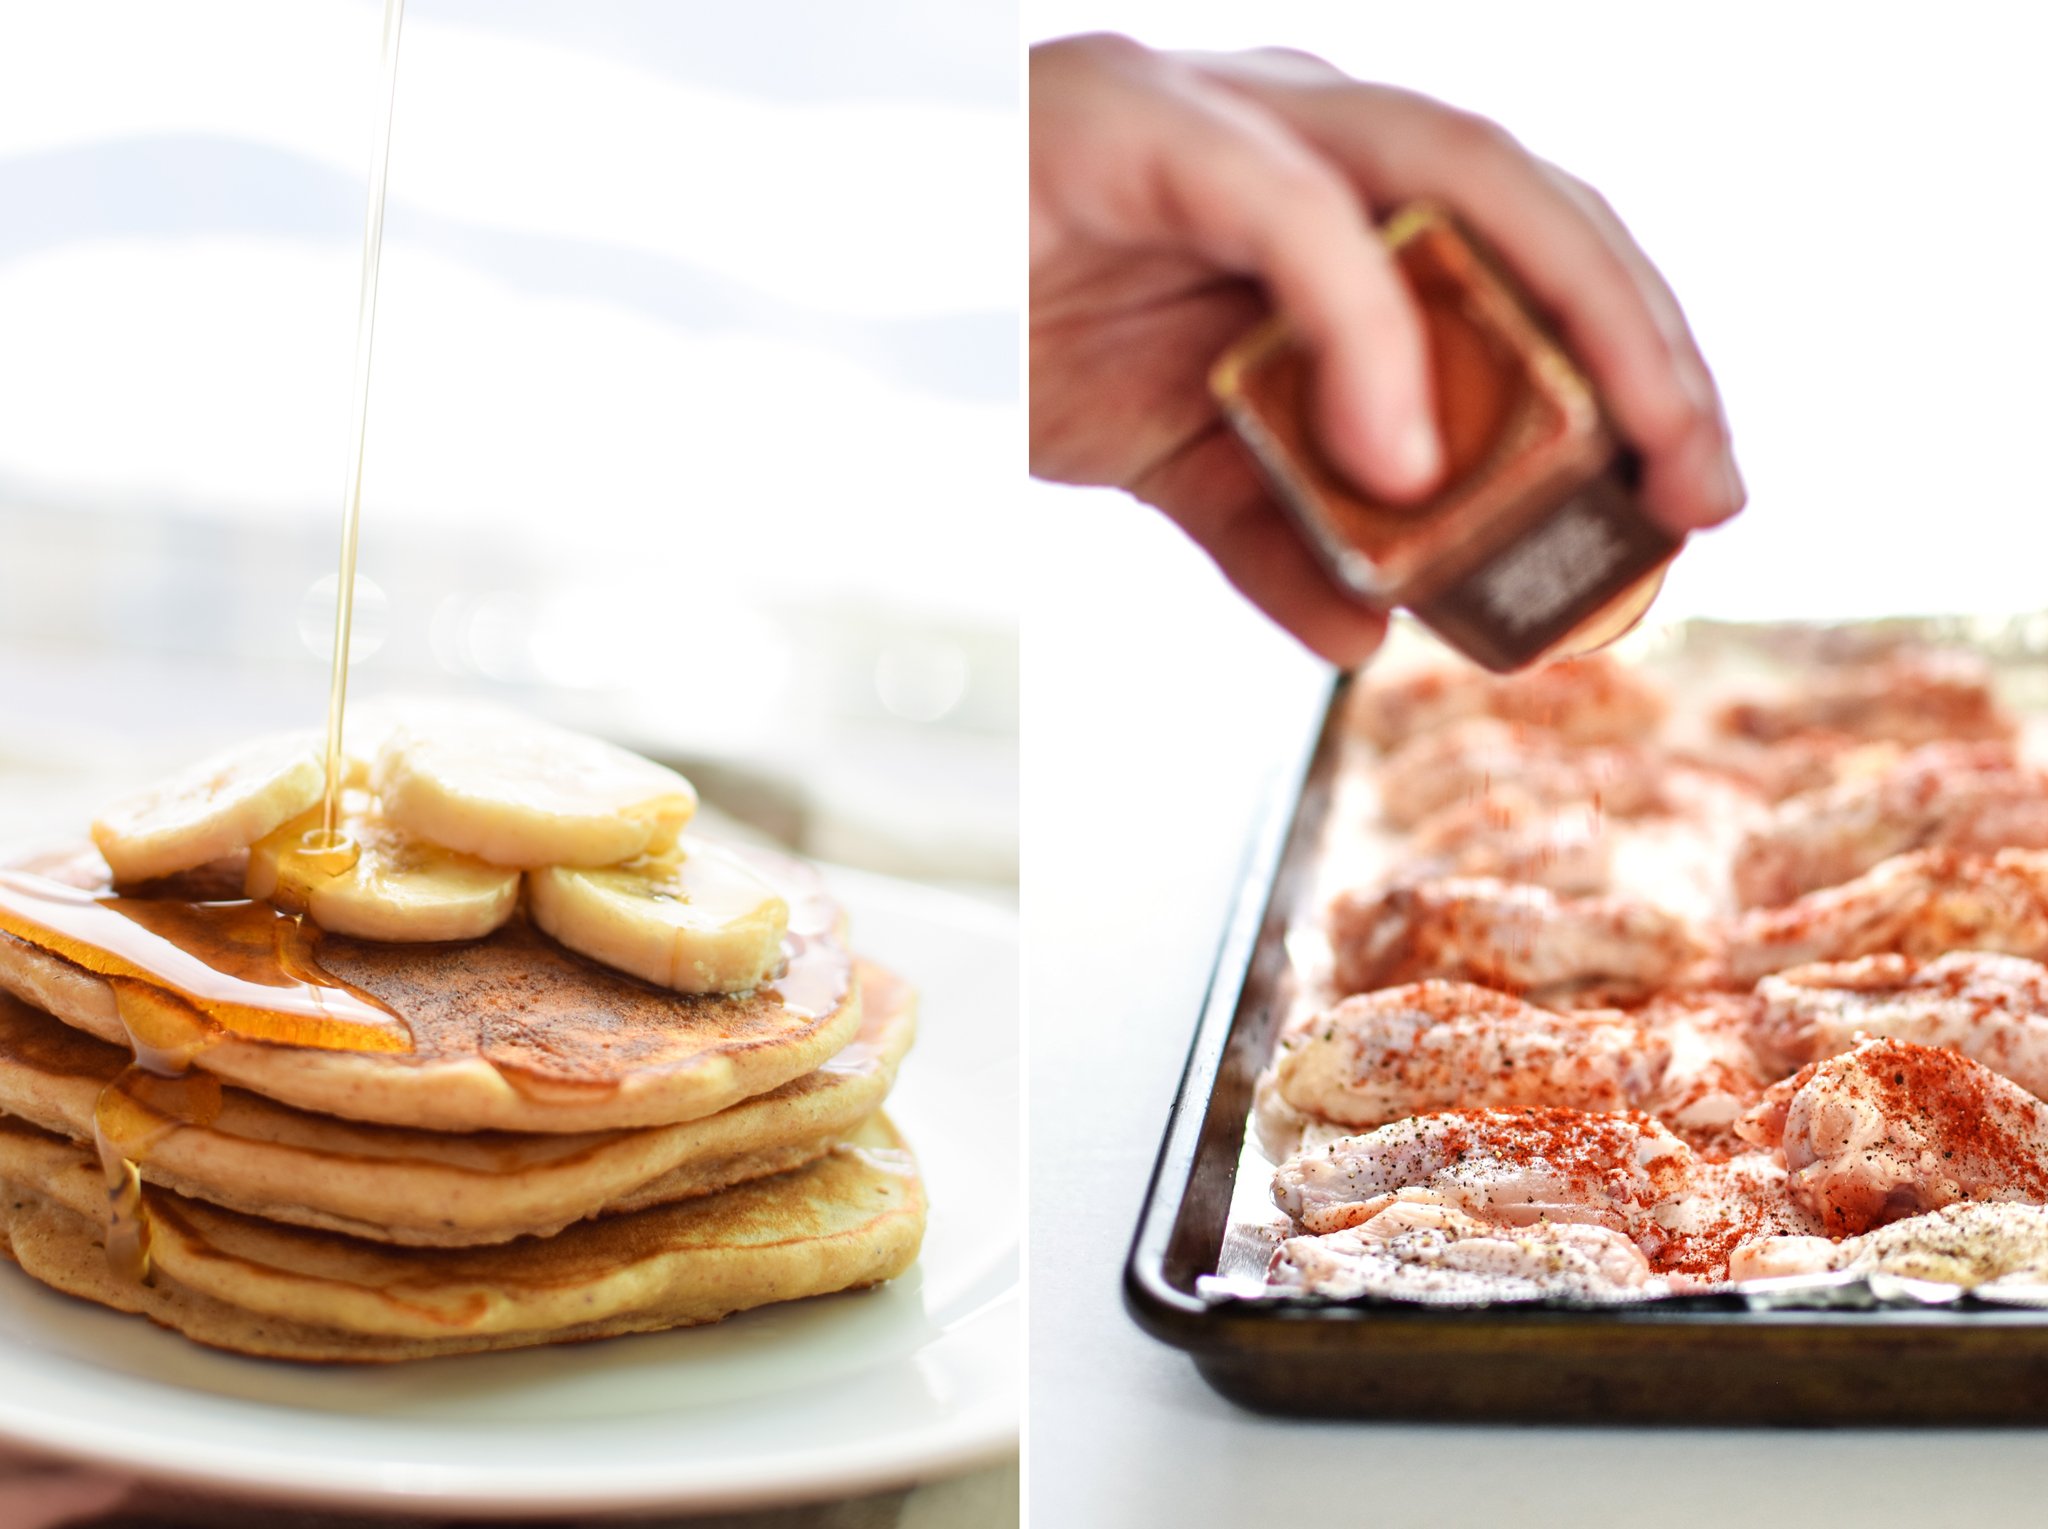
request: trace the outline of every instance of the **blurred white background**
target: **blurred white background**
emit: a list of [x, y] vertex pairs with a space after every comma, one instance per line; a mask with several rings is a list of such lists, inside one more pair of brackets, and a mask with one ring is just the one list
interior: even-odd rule
[[[930, 876], [1004, 882], [1015, 875], [1016, 785], [1018, 314], [1022, 277], [1021, 134], [1014, 11], [935, 0], [770, 0], [743, 6], [635, 0], [410, 0], [399, 76], [365, 483], [358, 692], [444, 690], [497, 695], [684, 761], [720, 796], [819, 853]], [[380, 14], [372, 0], [86, 0], [0, 9], [0, 768], [11, 767], [0, 832], [33, 830], [101, 788], [250, 727], [320, 722]]]

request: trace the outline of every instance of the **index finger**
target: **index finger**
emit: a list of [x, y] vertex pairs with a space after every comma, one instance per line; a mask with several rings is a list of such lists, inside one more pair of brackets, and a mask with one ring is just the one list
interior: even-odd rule
[[1295, 329], [1313, 360], [1318, 433], [1340, 468], [1386, 498], [1409, 499], [1429, 489], [1441, 470], [1423, 329], [1415, 304], [1375, 231], [1364, 199], [1342, 170], [1259, 104], [1218, 86], [1198, 70], [1115, 39], [1083, 39], [1084, 51], [1046, 60], [1059, 74], [1044, 78], [1034, 57], [1034, 110], [1033, 182], [1077, 229], [1106, 244], [1193, 255], [1223, 272], [1256, 279]]

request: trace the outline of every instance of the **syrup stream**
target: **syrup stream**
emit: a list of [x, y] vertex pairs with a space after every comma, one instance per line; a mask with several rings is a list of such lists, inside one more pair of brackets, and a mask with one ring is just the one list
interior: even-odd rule
[[339, 829], [343, 722], [352, 631], [353, 586], [355, 581], [371, 365], [385, 207], [389, 149], [404, 0], [385, 0], [380, 48], [380, 96], [375, 117], [365, 216], [353, 382], [353, 408], [336, 600], [335, 629], [327, 723], [321, 841], [307, 849], [342, 862], [331, 867], [336, 874], [354, 864], [353, 846], [344, 846]]

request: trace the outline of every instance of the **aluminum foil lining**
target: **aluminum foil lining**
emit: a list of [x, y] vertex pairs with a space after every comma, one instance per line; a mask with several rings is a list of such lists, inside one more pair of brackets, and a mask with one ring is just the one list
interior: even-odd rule
[[1211, 1303], [1296, 1307], [1305, 1305], [1368, 1308], [1423, 1306], [1477, 1310], [1511, 1306], [1536, 1310], [1647, 1309], [1695, 1299], [1755, 1311], [1856, 1311], [1926, 1309], [1982, 1305], [2048, 1310], [2048, 1286], [2031, 1277], [2011, 1277], [1971, 1287], [1882, 1273], [1829, 1272], [1761, 1279], [1710, 1291], [1643, 1295], [1617, 1294], [1611, 1297], [1474, 1297], [1457, 1295], [1367, 1296], [1348, 1299], [1306, 1296], [1300, 1290], [1273, 1288], [1246, 1274], [1201, 1276], [1196, 1283], [1196, 1294]]
[[1256, 1277], [1239, 1274], [1198, 1276], [1195, 1293], [1213, 1304], [1238, 1304], [1280, 1307], [1398, 1308], [1424, 1306], [1443, 1309], [1490, 1309], [1507, 1305], [1542, 1310], [1577, 1310], [1659, 1306], [1673, 1298], [1665, 1294], [1617, 1293], [1611, 1296], [1518, 1296], [1503, 1294], [1480, 1296], [1449, 1292], [1417, 1292], [1398, 1295], [1365, 1295], [1342, 1298], [1271, 1286]]

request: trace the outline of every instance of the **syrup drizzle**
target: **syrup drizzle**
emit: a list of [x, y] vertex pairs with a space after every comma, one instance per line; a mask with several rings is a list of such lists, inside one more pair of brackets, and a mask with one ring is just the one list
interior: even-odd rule
[[143, 1194], [140, 1166], [153, 1146], [184, 1125], [209, 1125], [219, 1114], [222, 1097], [220, 1081], [205, 1072], [189, 1071], [192, 1061], [217, 1040], [218, 1031], [205, 1016], [176, 996], [135, 979], [112, 978], [117, 1010], [136, 1058], [102, 1088], [93, 1110], [95, 1147], [106, 1183], [107, 1201], [104, 1248], [109, 1267], [117, 1276], [140, 1282], [149, 1277], [151, 1224]]
[[835, 1012], [844, 1002], [853, 979], [852, 957], [835, 945], [825, 942], [817, 935], [792, 931], [785, 933], [781, 948], [781, 964], [775, 974], [762, 985], [761, 992], [782, 1004], [783, 1008], [807, 1018], [821, 1018]]
[[771, 850], [750, 846], [733, 846], [742, 860], [782, 890], [788, 902], [788, 921], [775, 971], [762, 983], [760, 991], [793, 1013], [809, 1018], [822, 1018], [836, 1011], [845, 1001], [855, 977], [852, 957], [841, 939], [835, 939], [840, 910], [801, 862]]

